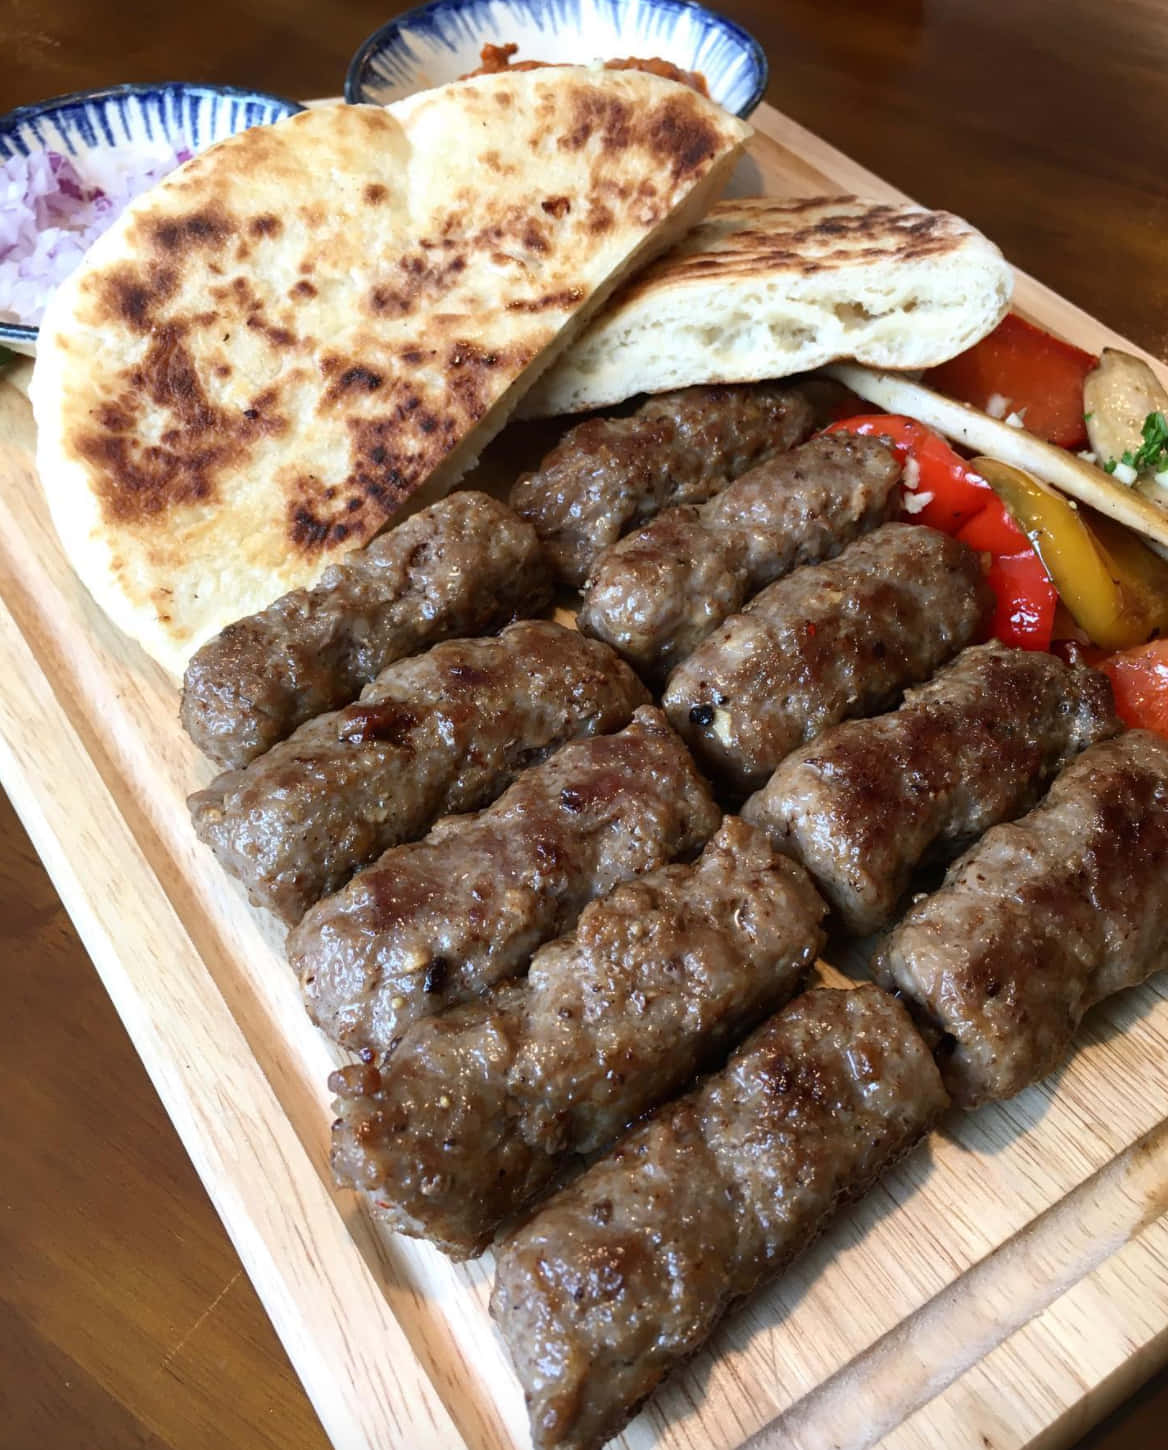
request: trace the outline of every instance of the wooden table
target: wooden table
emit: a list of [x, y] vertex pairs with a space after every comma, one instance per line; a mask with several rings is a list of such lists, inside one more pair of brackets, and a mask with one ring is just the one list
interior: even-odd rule
[[[50, 884], [7, 802], [0, 798], [0, 961], [11, 997], [0, 1027], [7, 1090], [0, 1120], [0, 1450], [211, 1450], [325, 1450], [324, 1436]], [[772, 61], [770, 101], [924, 202], [965, 214], [1001, 244], [1011, 259], [1160, 356], [1168, 357], [1168, 132], [1168, 7], [1156, 0], [1016, 0], [1008, 7], [953, 0], [726, 0], [723, 7], [759, 35]], [[258, 0], [161, 7], [143, 0], [41, 0], [36, 6], [5, 7], [0, 110], [47, 95], [123, 80], [194, 79], [256, 86], [294, 96], [335, 93], [356, 43], [395, 9], [366, 0]], [[1083, 1439], [1081, 1450], [1151, 1450], [1168, 1442], [1168, 1373], [1163, 1373]]]

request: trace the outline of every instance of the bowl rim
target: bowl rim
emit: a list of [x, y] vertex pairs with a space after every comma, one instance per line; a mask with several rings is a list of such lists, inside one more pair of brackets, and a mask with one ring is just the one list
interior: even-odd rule
[[[388, 20], [368, 35], [355, 52], [347, 67], [344, 88], [344, 100], [350, 104], [381, 104], [363, 96], [364, 77], [372, 55], [388, 47], [402, 31], [444, 11], [458, 10], [483, 0], [424, 0], [424, 2]], [[734, 113], [741, 118], [747, 118], [763, 99], [769, 82], [769, 67], [764, 49], [755, 36], [737, 21], [695, 0], [636, 0], [652, 7], [677, 12], [689, 12], [707, 17], [737, 40], [753, 61], [757, 80], [747, 100]]]
[[7, 133], [28, 122], [54, 112], [90, 104], [101, 104], [119, 99], [170, 91], [266, 101], [287, 109], [287, 114], [295, 114], [305, 109], [303, 103], [275, 94], [252, 88], [201, 82], [173, 80], [156, 82], [132, 82], [81, 90], [18, 106], [0, 115], [0, 133]]
[[[173, 80], [158, 82], [130, 82], [73, 92], [16, 107], [0, 116], [0, 134], [9, 134], [31, 121], [56, 112], [89, 104], [102, 104], [124, 98], [173, 91], [238, 99], [266, 101], [284, 109], [286, 115], [297, 114], [307, 108], [300, 102], [255, 88]], [[39, 330], [36, 326], [0, 321], [0, 346], [11, 342], [25, 346], [35, 343]]]

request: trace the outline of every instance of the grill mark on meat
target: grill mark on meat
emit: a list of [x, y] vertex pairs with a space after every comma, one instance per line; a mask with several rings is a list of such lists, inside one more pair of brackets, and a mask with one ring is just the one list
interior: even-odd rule
[[811, 1241], [841, 1204], [860, 1195], [926, 1133], [948, 1103], [935, 1065], [902, 1006], [870, 984], [850, 991], [808, 991], [758, 1030], [720, 1072], [696, 1091], [661, 1110], [527, 1221], [500, 1250], [491, 1306], [526, 1394], [537, 1449], [596, 1450], [622, 1427], [668, 1373], [702, 1347], [727, 1308], [774, 1276]]
[[549, 621], [512, 624], [499, 638], [445, 642], [426, 654], [390, 665], [367, 687], [359, 703], [339, 713], [319, 715], [242, 770], [227, 772], [189, 801], [197, 834], [214, 850], [223, 867], [246, 883], [252, 900], [293, 923], [320, 897], [341, 887], [351, 874], [389, 847], [418, 836], [441, 814], [478, 809], [507, 787], [532, 758], [575, 738], [622, 728], [648, 696], [631, 671], [608, 648]]
[[1131, 731], [1088, 748], [1058, 775], [1045, 800], [1018, 821], [995, 826], [950, 868], [941, 889], [915, 904], [884, 942], [872, 966], [878, 981], [903, 996], [940, 1036], [942, 1071], [953, 1099], [966, 1108], [1013, 1095], [1054, 1069], [1066, 1053], [1083, 1014], [1106, 995], [1138, 983], [1165, 964], [1164, 943], [1168, 936], [1168, 741], [1143, 731]]
[[419, 714], [399, 701], [386, 700], [369, 704], [350, 707], [341, 713], [338, 722], [337, 736], [340, 741], [350, 744], [360, 744], [372, 741], [386, 741], [402, 747], [409, 745], [410, 733], [419, 725]]
[[1097, 671], [1071, 668], [1050, 654], [1014, 650], [995, 642], [968, 649], [924, 687], [909, 691], [900, 709], [887, 715], [841, 724], [785, 758], [766, 786], [746, 803], [744, 816], [767, 830], [774, 844], [807, 866], [850, 933], [865, 936], [890, 921], [916, 867], [925, 861], [951, 859], [986, 830], [1029, 809], [1058, 770], [1085, 747], [1118, 731], [1109, 681]]
[[[457, 1258], [481, 1252], [501, 1222], [550, 1181], [569, 1155], [592, 1152], [607, 1145], [633, 1120], [686, 1084], [697, 1070], [717, 1064], [736, 1041], [797, 991], [824, 940], [820, 924], [826, 908], [800, 867], [771, 851], [762, 833], [729, 817], [695, 864], [663, 867], [586, 906], [573, 935], [540, 948], [525, 983], [510, 984], [443, 1016], [414, 1023], [368, 1092], [342, 1091], [333, 1132], [333, 1164], [339, 1182], [364, 1188], [393, 1227], [434, 1240]], [[438, 1193], [423, 1189], [441, 1179]]]
[[[538, 945], [568, 927], [585, 904], [620, 881], [695, 851], [716, 829], [719, 814], [689, 755], [658, 711], [641, 707], [621, 734], [566, 744], [541, 765], [526, 770], [491, 807], [474, 814], [440, 820], [423, 841], [389, 850], [335, 895], [319, 902], [289, 936], [289, 959], [300, 974], [311, 1017], [346, 1047], [382, 1049], [414, 1019], [436, 1014], [523, 970]], [[446, 959], [449, 970], [440, 991], [424, 991], [426, 967], [439, 955]], [[577, 813], [561, 808], [564, 788], [577, 791], [583, 804]]]

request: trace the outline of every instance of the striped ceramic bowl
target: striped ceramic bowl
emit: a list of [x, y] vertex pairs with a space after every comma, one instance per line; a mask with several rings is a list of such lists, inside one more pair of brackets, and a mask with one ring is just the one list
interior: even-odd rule
[[619, 57], [660, 58], [704, 76], [714, 101], [744, 117], [760, 102], [767, 84], [767, 65], [761, 46], [747, 31], [732, 21], [689, 0], [431, 0], [383, 25], [355, 53], [346, 78], [345, 97], [351, 103], [387, 104], [412, 93], [446, 83], [478, 67], [483, 44], [517, 43], [516, 62], [527, 59], [579, 63]]
[[[47, 150], [79, 157], [88, 151], [164, 142], [179, 150], [198, 151], [225, 137], [255, 125], [270, 123], [303, 109], [298, 103], [260, 92], [229, 87], [177, 82], [119, 86], [64, 96], [14, 110], [0, 118], [0, 160]], [[34, 356], [37, 329], [0, 321], [0, 345]]]

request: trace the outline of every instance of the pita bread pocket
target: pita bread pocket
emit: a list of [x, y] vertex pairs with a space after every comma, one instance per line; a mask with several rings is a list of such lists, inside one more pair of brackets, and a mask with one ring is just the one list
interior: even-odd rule
[[524, 401], [526, 416], [546, 416], [610, 405], [642, 391], [653, 393], [687, 385], [751, 381], [786, 376], [847, 357], [881, 368], [922, 369], [954, 356], [993, 329], [1007, 310], [1014, 277], [998, 249], [972, 226], [949, 213], [847, 197], [824, 197], [795, 200], [756, 198], [721, 202], [675, 250], [628, 284]]
[[413, 96], [391, 108], [340, 106], [315, 109], [226, 140], [196, 157], [134, 203], [52, 299], [44, 320], [32, 392], [39, 433], [38, 468], [61, 540], [79, 576], [108, 615], [175, 676], [196, 647], [231, 621], [317, 579], [329, 563], [372, 538], [405, 505], [431, 501], [455, 484], [540, 372], [627, 272], [676, 239], [709, 204], [750, 129], [686, 87], [649, 74], [566, 68], [485, 77]]

